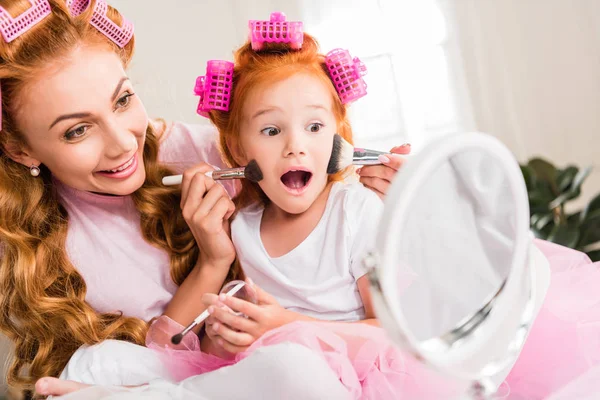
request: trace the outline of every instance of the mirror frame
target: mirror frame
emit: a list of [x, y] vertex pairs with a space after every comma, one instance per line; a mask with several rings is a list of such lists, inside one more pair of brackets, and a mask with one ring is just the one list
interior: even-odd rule
[[[407, 160], [393, 181], [384, 202], [384, 209], [374, 251], [365, 257], [364, 262], [370, 271], [369, 276], [372, 299], [377, 316], [393, 341], [418, 359], [445, 373], [462, 379], [479, 380], [493, 375], [513, 364], [517, 357], [526, 338], [534, 316], [535, 276], [530, 263], [532, 238], [529, 228], [529, 209], [526, 187], [518, 164], [511, 152], [499, 141], [490, 135], [474, 132], [449, 134], [433, 142]], [[515, 242], [509, 275], [495, 295], [479, 310], [464, 320], [455, 329], [439, 338], [420, 341], [412, 334], [399, 304], [395, 303], [399, 297], [393, 260], [397, 240], [402, 240], [402, 227], [419, 188], [440, 164], [463, 152], [475, 150], [485, 152], [496, 159], [504, 170], [514, 199], [515, 221]]]

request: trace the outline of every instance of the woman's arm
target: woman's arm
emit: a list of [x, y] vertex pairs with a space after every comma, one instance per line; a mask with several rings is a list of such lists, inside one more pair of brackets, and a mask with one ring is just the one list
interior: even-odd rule
[[226, 277], [230, 267], [235, 257], [235, 249], [230, 238], [229, 219], [235, 208], [224, 188], [203, 174], [213, 168], [206, 164], [200, 164], [185, 171], [183, 175], [181, 202], [182, 213], [199, 247], [199, 256], [196, 264], [179, 288], [165, 310], [165, 314], [176, 322], [184, 326], [188, 324], [207, 308], [202, 302], [202, 294], [207, 293], [218, 293]]

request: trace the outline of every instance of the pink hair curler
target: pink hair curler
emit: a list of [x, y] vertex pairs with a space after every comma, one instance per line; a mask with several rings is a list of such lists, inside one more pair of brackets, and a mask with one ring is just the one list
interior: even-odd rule
[[[108, 6], [104, 0], [96, 0], [91, 21], [90, 22], [92, 26], [93, 26], [121, 48], [125, 47], [132, 37], [134, 29], [132, 23], [123, 17], [122, 20], [122, 27], [120, 27], [107, 17]], [[67, 0], [67, 6], [73, 16], [77, 16], [84, 12], [89, 6], [91, 0]]]
[[[29, 0], [31, 4], [30, 8], [15, 18], [12, 17], [9, 12], [2, 7], [0, 7], [0, 32], [6, 43], [9, 43], [33, 27], [40, 21], [51, 13], [51, 9], [47, 0]], [[0, 89], [0, 132], [2, 129], [2, 115], [1, 86]]]
[[197, 77], [194, 92], [194, 93], [200, 97], [197, 112], [200, 116], [208, 117], [208, 111], [215, 110], [228, 111], [231, 98], [234, 63], [221, 60], [211, 60], [207, 62], [206, 75]]
[[4, 8], [0, 7], [0, 31], [6, 43], [9, 43], [16, 38], [30, 29], [40, 21], [51, 13], [51, 9], [47, 0], [29, 0], [31, 4], [30, 8], [18, 16], [13, 18]]
[[349, 52], [343, 49], [335, 49], [327, 53], [325, 62], [331, 78], [343, 104], [347, 104], [360, 98], [367, 94], [366, 90], [367, 86], [362, 78], [366, 73], [366, 66], [356, 57], [352, 59]]
[[287, 22], [285, 14], [281, 12], [275, 12], [270, 15], [270, 21], [249, 20], [249, 39], [252, 45], [252, 49], [256, 51], [262, 49], [264, 42], [275, 43], [289, 43], [292, 49], [300, 49], [303, 42], [303, 23], [298, 21], [291, 22]]

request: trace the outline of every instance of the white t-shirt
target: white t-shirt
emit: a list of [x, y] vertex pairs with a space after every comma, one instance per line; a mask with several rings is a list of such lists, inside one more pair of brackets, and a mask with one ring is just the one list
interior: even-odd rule
[[361, 260], [367, 251], [372, 249], [383, 204], [376, 194], [357, 183], [335, 183], [331, 189], [323, 216], [315, 228], [304, 241], [291, 251], [283, 256], [274, 258], [270, 257], [264, 247], [260, 235], [260, 226], [264, 208], [260, 206], [251, 206], [239, 211], [231, 226], [233, 242], [245, 273], [258, 285], [276, 298], [283, 307], [307, 315], [321, 319], [336, 321], [353, 321], [365, 318], [364, 307], [355, 281], [367, 272]]

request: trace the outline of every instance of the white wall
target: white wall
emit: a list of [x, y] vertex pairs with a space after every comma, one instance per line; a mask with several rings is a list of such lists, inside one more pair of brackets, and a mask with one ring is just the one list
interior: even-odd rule
[[244, 43], [247, 37], [247, 24], [249, 19], [268, 19], [270, 12], [279, 10], [285, 12], [289, 19], [299, 19], [300, 17], [294, 2], [270, 0], [174, 0], [170, 2], [151, 0], [112, 0], [108, 2], [115, 7], [134, 23], [136, 38], [136, 53], [129, 72], [136, 89], [152, 117], [160, 117], [170, 120], [181, 120], [192, 123], [208, 122], [203, 118], [196, 114], [197, 98], [193, 93], [196, 77], [205, 74], [206, 62], [211, 59], [219, 59], [232, 60], [234, 50]]

